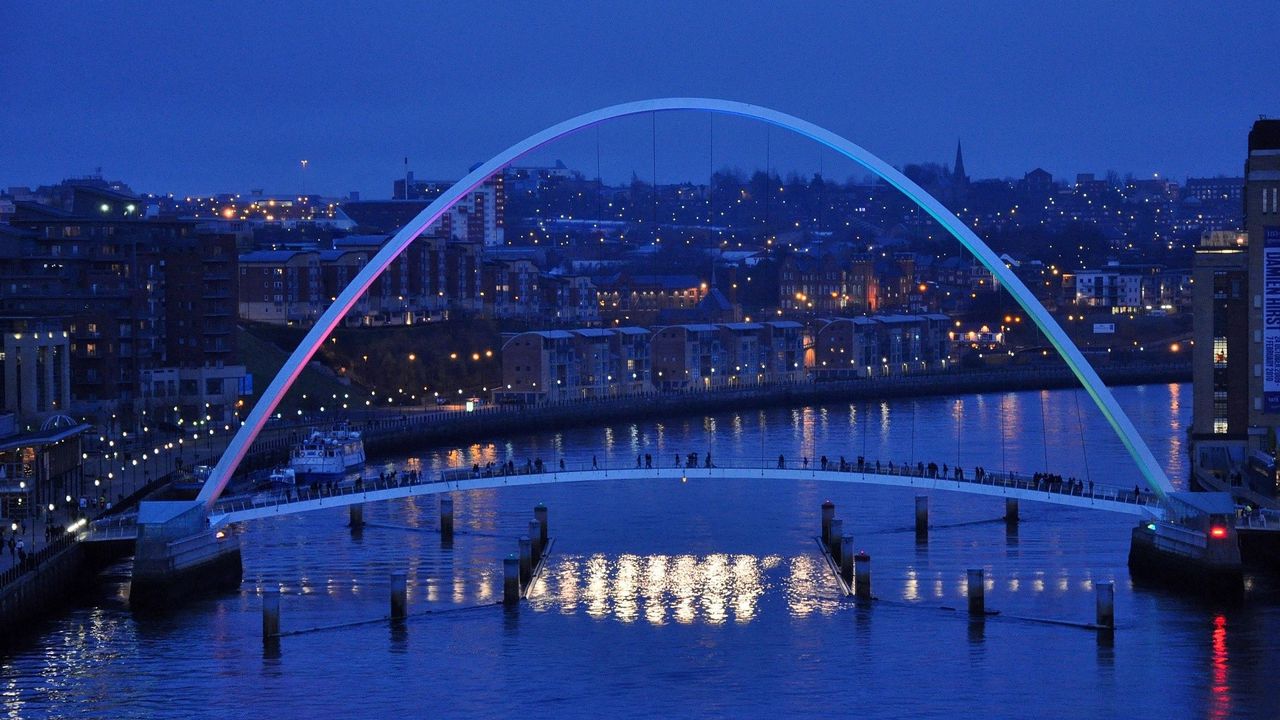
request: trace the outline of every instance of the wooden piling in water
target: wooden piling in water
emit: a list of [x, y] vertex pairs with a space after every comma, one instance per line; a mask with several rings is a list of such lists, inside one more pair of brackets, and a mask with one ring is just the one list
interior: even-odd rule
[[985, 619], [985, 598], [984, 569], [968, 569], [967, 574], [968, 611], [971, 618]]

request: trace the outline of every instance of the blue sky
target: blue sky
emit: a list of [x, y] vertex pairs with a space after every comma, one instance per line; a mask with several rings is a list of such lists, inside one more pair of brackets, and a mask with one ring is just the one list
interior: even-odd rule
[[[0, 114], [0, 185], [35, 185], [95, 171], [130, 182], [136, 190], [193, 193], [258, 189], [386, 197], [407, 156], [419, 177], [451, 178], [524, 137], [564, 118], [605, 105], [648, 97], [690, 95], [721, 97], [769, 106], [827, 126], [898, 165], [925, 160], [950, 161], [958, 137], [964, 141], [967, 170], [973, 176], [1017, 176], [1038, 165], [1058, 174], [1108, 171], [1184, 176], [1240, 173], [1248, 125], [1261, 114], [1280, 115], [1280, 3], [1089, 2], [873, 3], [645, 3], [602, 1], [578, 5], [543, 3], [7, 3], [0, 7], [0, 73], [6, 78]], [[660, 179], [705, 178], [710, 167], [763, 165], [767, 141], [775, 167], [844, 177], [857, 171], [804, 142], [741, 121], [716, 120], [712, 145], [706, 115], [659, 117], [657, 162]], [[600, 165], [609, 179], [652, 175], [651, 124], [642, 118], [600, 130]], [[561, 158], [594, 174], [597, 137], [593, 134], [566, 141], [534, 160]], [[303, 177], [299, 159], [311, 161]]]

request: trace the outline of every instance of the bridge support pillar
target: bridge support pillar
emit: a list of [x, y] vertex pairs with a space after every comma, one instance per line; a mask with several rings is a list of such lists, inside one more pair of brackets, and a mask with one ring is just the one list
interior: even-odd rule
[[860, 600], [868, 601], [872, 599], [871, 590], [871, 557], [865, 552], [860, 552], [854, 556], [855, 572], [855, 595]]
[[915, 532], [917, 540], [927, 540], [929, 525], [929, 519], [928, 496], [918, 494], [915, 498]]
[[1017, 498], [1006, 498], [1005, 507], [1005, 514], [1004, 519], [1007, 525], [1014, 526], [1018, 524], [1019, 520], [1019, 503]]
[[828, 546], [830, 542], [830, 525], [835, 516], [835, 507], [834, 503], [828, 500], [823, 503], [821, 507], [821, 539], [824, 546]]
[[532, 578], [532, 539], [527, 536], [522, 536], [519, 540], [519, 561], [520, 579], [521, 587], [527, 587]]
[[363, 512], [363, 503], [356, 503], [349, 506], [349, 526], [354, 532], [362, 529], [364, 525]]
[[134, 547], [134, 560], [129, 605], [136, 612], [171, 609], [190, 596], [209, 591], [219, 592], [239, 588], [242, 578], [241, 554], [238, 536], [222, 527], [213, 527], [203, 504], [198, 501], [144, 501], [138, 506], [138, 532]]
[[518, 605], [520, 598], [519, 559], [514, 555], [509, 555], [503, 560], [504, 580], [504, 588], [503, 599], [505, 606], [514, 607]]
[[985, 615], [985, 598], [984, 569], [968, 569], [967, 574], [968, 611], [971, 618], [983, 619]]
[[445, 544], [451, 544], [453, 539], [454, 527], [454, 501], [452, 497], [446, 496], [442, 496], [440, 500], [440, 523], [441, 541]]
[[548, 528], [548, 510], [544, 503], [539, 503], [534, 509], [534, 518], [538, 521], [540, 528], [540, 541], [541, 547], [546, 548], [549, 539]]
[[390, 580], [390, 616], [393, 623], [401, 623], [407, 618], [407, 572], [399, 571], [391, 573]]
[[278, 640], [280, 629], [280, 591], [278, 587], [271, 587], [262, 589], [262, 631], [264, 644], [269, 644]]
[[840, 559], [839, 563], [840, 575], [846, 585], [852, 587], [854, 578], [853, 567], [854, 563], [853, 556], [853, 537], [850, 535], [842, 535], [840, 542]]
[[843, 521], [840, 519], [833, 519], [830, 524], [829, 529], [829, 539], [827, 545], [827, 549], [831, 556], [837, 567], [839, 567], [841, 559], [840, 555], [841, 549], [841, 542], [843, 535]]
[[527, 530], [527, 535], [531, 541], [531, 567], [536, 568], [541, 561], [542, 555], [544, 548], [541, 538], [540, 526], [537, 520], [530, 520]]
[[1095, 583], [1096, 599], [1096, 625], [1109, 630], [1114, 630], [1114, 582], [1109, 582]]

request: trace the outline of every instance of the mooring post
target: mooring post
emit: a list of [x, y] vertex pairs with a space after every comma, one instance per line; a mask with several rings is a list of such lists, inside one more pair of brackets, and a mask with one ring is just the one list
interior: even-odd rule
[[544, 503], [539, 503], [534, 509], [534, 517], [539, 522], [540, 528], [540, 543], [542, 548], [546, 548], [549, 539], [548, 530], [548, 510]]
[[967, 574], [967, 585], [968, 609], [970, 617], [985, 618], [985, 600], [984, 569], [968, 569]]
[[442, 496], [440, 500], [440, 529], [442, 542], [447, 543], [452, 541], [454, 530], [454, 499], [450, 496]]
[[821, 539], [824, 546], [829, 545], [830, 539], [830, 525], [835, 516], [835, 507], [834, 503], [828, 500], [823, 502], [821, 509]]
[[518, 541], [519, 546], [520, 580], [522, 588], [527, 587], [531, 580], [533, 564], [532, 561], [532, 541], [530, 537], [526, 536], [521, 536]]
[[853, 539], [852, 535], [842, 535], [840, 545], [840, 575], [847, 587], [852, 587], [854, 578], [853, 573]]
[[1114, 582], [1101, 582], [1095, 583], [1096, 597], [1096, 624], [1109, 630], [1114, 628]]
[[928, 496], [918, 494], [915, 498], [915, 532], [917, 539], [926, 539], [928, 535], [929, 519]]
[[504, 580], [504, 604], [510, 607], [518, 605], [520, 598], [519, 559], [514, 555], [509, 555], [503, 560]]
[[831, 521], [828, 532], [829, 538], [827, 545], [827, 549], [838, 569], [840, 562], [841, 540], [843, 536], [843, 520], [836, 518]]
[[871, 558], [865, 551], [857, 553], [854, 558], [856, 575], [855, 580], [855, 595], [860, 600], [869, 600], [872, 598], [871, 591]]
[[358, 530], [362, 529], [364, 525], [363, 514], [363, 503], [354, 503], [349, 506], [349, 527], [353, 530]]
[[1005, 504], [1005, 514], [1004, 518], [1007, 525], [1016, 525], [1019, 521], [1019, 504], [1017, 498], [1007, 497]]
[[540, 525], [537, 520], [530, 520], [527, 529], [527, 535], [531, 541], [531, 567], [536, 568], [541, 561], [544, 548], [541, 541], [541, 536]]
[[280, 591], [278, 587], [270, 587], [262, 589], [262, 628], [264, 644], [277, 640], [280, 629]]
[[390, 578], [390, 615], [393, 622], [403, 621], [407, 616], [407, 573], [403, 571], [392, 572]]

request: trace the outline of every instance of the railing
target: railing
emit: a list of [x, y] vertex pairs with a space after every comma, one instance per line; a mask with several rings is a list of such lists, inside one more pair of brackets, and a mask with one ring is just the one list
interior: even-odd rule
[[984, 472], [977, 478], [963, 473], [930, 471], [930, 466], [920, 464], [891, 464], [866, 460], [860, 462], [831, 463], [825, 468], [814, 462], [727, 466], [695, 464], [655, 466], [642, 461], [635, 466], [604, 466], [592, 463], [576, 463], [558, 468], [527, 461], [525, 465], [460, 468], [449, 469], [427, 476], [414, 472], [394, 473], [375, 477], [301, 485], [283, 492], [226, 498], [218, 502], [214, 509], [214, 514], [226, 514], [402, 488], [445, 485], [471, 479], [536, 475], [552, 476], [551, 483], [561, 474], [655, 471], [663, 468], [689, 470], [706, 469], [737, 470], [748, 472], [775, 469], [798, 471], [822, 479], [857, 473], [890, 477], [907, 477], [1004, 488], [1139, 506], [1158, 506], [1160, 500], [1150, 492], [1128, 490], [1107, 485], [1070, 482], [1050, 475]]
[[137, 534], [137, 511], [102, 518], [90, 524], [88, 538], [95, 541], [100, 541], [135, 538]]
[[17, 565], [0, 574], [0, 593], [6, 591], [11, 583], [15, 582], [30, 573], [38, 572], [45, 561], [76, 543], [77, 539], [75, 533], [67, 532], [52, 540], [33, 553], [29, 554]]
[[1236, 529], [1280, 530], [1280, 511], [1264, 508], [1247, 511], [1238, 511]]

